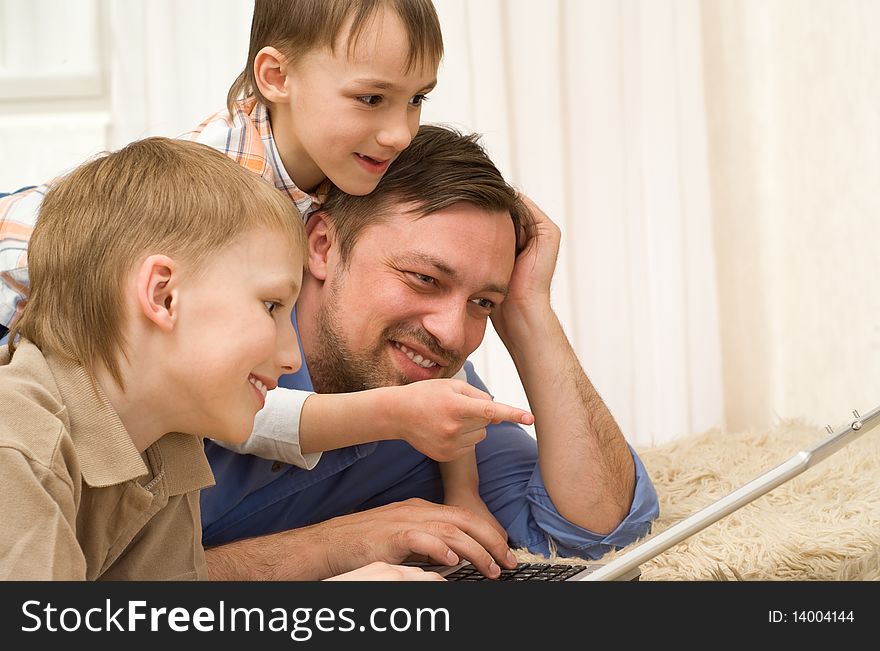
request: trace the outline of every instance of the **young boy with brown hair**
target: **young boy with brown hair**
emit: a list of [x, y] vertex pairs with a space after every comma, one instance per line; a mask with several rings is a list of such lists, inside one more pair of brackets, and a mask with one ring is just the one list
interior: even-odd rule
[[[0, 353], [0, 539], [0, 577], [7, 579], [207, 579], [209, 566], [201, 542], [199, 490], [214, 483], [200, 437], [207, 436], [232, 444], [244, 441], [251, 433], [254, 417], [281, 374], [297, 370], [302, 360], [290, 317], [302, 280], [305, 245], [304, 228], [294, 207], [277, 190], [205, 145], [151, 137], [85, 163], [49, 188], [29, 245], [30, 296]], [[379, 563], [355, 574], [355, 578], [435, 578]]]

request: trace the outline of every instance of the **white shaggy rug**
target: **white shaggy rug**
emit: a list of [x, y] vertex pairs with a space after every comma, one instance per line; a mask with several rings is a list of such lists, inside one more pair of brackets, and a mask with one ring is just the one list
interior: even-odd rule
[[[880, 580], [880, 430], [870, 431], [814, 467], [643, 564], [641, 580]], [[789, 420], [768, 431], [725, 434], [715, 430], [659, 447], [638, 450], [655, 484], [660, 500], [660, 517], [653, 526], [652, 536], [781, 463], [799, 450], [810, 447], [828, 435], [824, 429]], [[520, 550], [521, 560], [541, 559]], [[608, 561], [626, 550], [619, 550], [604, 556]]]

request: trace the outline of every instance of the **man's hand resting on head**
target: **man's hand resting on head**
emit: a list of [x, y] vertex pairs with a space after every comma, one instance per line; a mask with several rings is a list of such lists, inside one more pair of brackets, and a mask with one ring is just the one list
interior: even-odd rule
[[561, 240], [561, 230], [530, 198], [523, 196], [522, 199], [532, 214], [534, 221], [524, 248], [517, 258], [508, 288], [508, 295], [491, 316], [493, 326], [505, 344], [511, 340], [517, 341], [517, 337], [530, 337], [535, 334], [525, 329], [532, 320], [552, 314], [551, 301], [551, 282], [555, 271]]

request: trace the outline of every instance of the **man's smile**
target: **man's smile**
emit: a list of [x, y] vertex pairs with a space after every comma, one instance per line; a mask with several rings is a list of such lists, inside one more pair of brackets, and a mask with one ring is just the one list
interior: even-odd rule
[[409, 382], [438, 378], [444, 376], [444, 370], [447, 364], [435, 356], [424, 351], [418, 352], [411, 347], [394, 340], [390, 340], [390, 349], [394, 364]]
[[400, 342], [391, 342], [410, 359], [416, 364], [424, 368], [430, 368], [434, 366], [438, 366], [439, 364], [426, 357], [424, 357], [409, 348]]

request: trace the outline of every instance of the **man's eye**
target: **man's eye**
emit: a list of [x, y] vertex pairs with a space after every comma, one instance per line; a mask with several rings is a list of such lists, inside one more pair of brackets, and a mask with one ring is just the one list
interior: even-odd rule
[[489, 311], [493, 310], [497, 306], [494, 302], [488, 299], [482, 298], [480, 299], [475, 299], [472, 301], [480, 307]]
[[364, 96], [360, 96], [356, 99], [361, 102], [369, 106], [376, 106], [382, 101], [382, 96], [378, 95], [366, 95]]
[[415, 272], [410, 272], [413, 277], [421, 284], [432, 285], [436, 284], [436, 280], [433, 277]]

